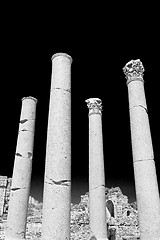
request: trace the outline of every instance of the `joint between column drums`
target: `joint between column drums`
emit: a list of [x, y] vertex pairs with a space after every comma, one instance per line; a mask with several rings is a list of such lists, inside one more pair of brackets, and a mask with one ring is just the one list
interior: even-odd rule
[[90, 190], [94, 190], [100, 187], [104, 187], [105, 189], [105, 185], [103, 184], [101, 185], [99, 185], [95, 187], [90, 189]]
[[150, 159], [143, 159], [135, 160], [134, 163], [145, 161], [154, 161], [154, 158]]
[[133, 108], [140, 107], [144, 109], [147, 113], [148, 115], [148, 109], [142, 105], [134, 105], [136, 106], [132, 106], [132, 107], [128, 109], [131, 110]]

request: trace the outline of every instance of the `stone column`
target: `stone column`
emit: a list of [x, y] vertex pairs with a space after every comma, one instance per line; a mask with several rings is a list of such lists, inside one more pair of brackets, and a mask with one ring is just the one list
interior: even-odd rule
[[98, 240], [103, 239], [107, 240], [107, 235], [106, 212], [105, 189], [105, 178], [104, 167], [103, 148], [102, 125], [101, 113], [102, 111], [102, 101], [98, 98], [91, 98], [86, 100], [89, 111], [89, 206], [90, 222], [90, 226], [92, 234], [91, 240], [93, 236]]
[[52, 70], [51, 89], [50, 96], [49, 115], [48, 122], [47, 145], [46, 153], [45, 174], [44, 184], [43, 203], [42, 235], [42, 240], [70, 240], [70, 219], [71, 197], [71, 64], [72, 60], [70, 56], [64, 53], [58, 53], [52, 56]]
[[15, 158], [13, 171], [11, 188], [9, 206], [6, 229], [5, 230], [5, 239], [8, 240], [24, 239], [25, 237], [27, 219], [28, 205], [29, 196], [30, 190], [31, 177], [32, 165], [33, 147], [34, 143], [35, 118], [36, 112], [36, 106], [37, 100], [32, 97], [26, 97], [22, 99], [22, 107], [20, 119], [19, 128]]
[[156, 240], [160, 239], [160, 199], [157, 180], [155, 164], [152, 143], [149, 123], [147, 106], [145, 97], [144, 86], [143, 74], [144, 70], [143, 66], [140, 60], [132, 60], [127, 63], [123, 69], [127, 79], [128, 92], [129, 98], [130, 121], [131, 129], [131, 135], [132, 145], [133, 159], [135, 182], [136, 194], [138, 210], [139, 222], [140, 228], [141, 240]]

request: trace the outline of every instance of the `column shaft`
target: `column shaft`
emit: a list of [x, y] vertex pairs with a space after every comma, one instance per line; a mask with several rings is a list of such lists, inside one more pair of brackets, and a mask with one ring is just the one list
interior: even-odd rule
[[7, 223], [5, 231], [5, 240], [18, 239], [24, 239], [25, 237], [27, 218], [28, 204], [30, 188], [32, 165], [33, 148], [34, 142], [35, 119], [36, 111], [36, 106], [37, 100], [32, 97], [22, 98], [22, 107], [20, 119], [19, 128], [15, 158], [12, 179], [10, 198], [8, 214], [7, 219]]
[[44, 184], [43, 205], [42, 234], [42, 240], [49, 240], [51, 239], [56, 240], [65, 240], [70, 239], [70, 218], [71, 196], [71, 80], [71, 57], [66, 54], [60, 54], [55, 54], [52, 59], [52, 74], [51, 87], [50, 98], [49, 115], [48, 122], [47, 145], [46, 153], [45, 174]]
[[90, 109], [89, 114], [89, 207], [90, 221], [90, 225], [91, 231], [96, 238], [97, 239], [107, 239], [107, 235], [106, 212], [105, 189], [105, 179], [104, 168], [103, 147], [102, 124], [101, 113], [101, 109], [102, 108], [98, 109], [97, 104], [97, 100], [98, 100], [99, 104], [101, 100], [98, 99], [88, 99], [90, 100], [86, 100]]
[[[129, 102], [130, 116], [131, 134], [132, 146], [133, 158], [134, 170], [135, 182], [136, 194], [138, 210], [139, 223], [140, 227], [140, 240], [155, 240], [160, 239], [160, 201], [158, 187], [156, 171], [153, 150], [150, 129], [146, 102], [144, 89], [144, 85], [142, 75], [139, 76], [139, 72], [141, 72], [140, 65], [137, 66], [138, 59], [137, 62], [133, 61], [129, 68], [130, 71], [134, 69], [134, 76], [131, 75], [128, 79], [128, 88]], [[138, 76], [135, 74], [138, 70]]]

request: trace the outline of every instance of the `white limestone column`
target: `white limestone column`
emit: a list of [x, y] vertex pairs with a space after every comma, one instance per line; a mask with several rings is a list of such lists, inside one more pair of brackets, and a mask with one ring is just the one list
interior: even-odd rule
[[52, 56], [52, 72], [51, 87], [50, 96], [49, 115], [48, 122], [47, 145], [46, 153], [45, 174], [44, 184], [43, 203], [42, 234], [42, 240], [70, 240], [70, 219], [71, 197], [71, 64], [72, 60], [70, 56], [64, 53], [58, 53]]
[[22, 106], [20, 119], [19, 128], [15, 158], [13, 171], [11, 188], [9, 206], [7, 221], [5, 232], [5, 239], [8, 240], [25, 239], [28, 205], [30, 189], [31, 178], [32, 164], [33, 148], [34, 142], [35, 120], [36, 112], [36, 106], [37, 100], [32, 97], [26, 97], [22, 99]]
[[91, 98], [86, 100], [89, 111], [89, 205], [90, 225], [91, 231], [93, 235], [91, 238], [91, 240], [93, 236], [98, 240], [102, 239], [107, 240], [107, 233], [106, 212], [105, 189], [105, 178], [104, 167], [103, 148], [102, 125], [101, 113], [102, 111], [102, 101], [98, 98]]
[[157, 180], [155, 164], [152, 143], [149, 123], [147, 106], [145, 97], [144, 86], [143, 74], [144, 70], [143, 66], [140, 60], [132, 60], [126, 64], [123, 69], [127, 79], [128, 92], [129, 98], [130, 121], [131, 129], [131, 134], [132, 146], [133, 158], [134, 172], [136, 193], [140, 231], [140, 240], [156, 240], [160, 239], [160, 199]]

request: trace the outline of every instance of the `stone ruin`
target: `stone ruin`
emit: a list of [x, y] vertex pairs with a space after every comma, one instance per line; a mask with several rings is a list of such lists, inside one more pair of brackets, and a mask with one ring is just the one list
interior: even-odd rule
[[[106, 210], [108, 230], [108, 240], [122, 240], [126, 239], [135, 240], [139, 239], [140, 233], [139, 228], [138, 217], [138, 213], [137, 209], [136, 202], [130, 204], [128, 201], [128, 197], [124, 195], [119, 187], [112, 188], [106, 188]], [[79, 204], [72, 205], [71, 210], [71, 240], [86, 240], [90, 236], [89, 217], [89, 195], [87, 192], [85, 195], [81, 196], [81, 200]], [[110, 215], [107, 214], [109, 210]]]
[[[127, 80], [131, 136], [134, 174], [136, 196], [138, 211], [138, 219], [135, 217], [134, 212], [128, 204], [128, 199], [121, 193], [120, 189], [108, 190], [105, 187], [105, 176], [103, 151], [102, 122], [101, 118], [102, 112], [101, 99], [97, 98], [90, 98], [86, 100], [89, 111], [89, 207], [83, 212], [89, 214], [89, 230], [84, 220], [85, 234], [90, 234], [88, 239], [108, 240], [119, 239], [134, 239], [138, 237], [138, 224], [140, 231], [140, 240], [155, 240], [160, 239], [160, 206], [158, 185], [154, 157], [144, 86], [143, 74], [144, 70], [141, 60], [132, 60], [126, 64], [123, 70]], [[57, 53], [52, 56], [52, 71], [47, 138], [43, 200], [42, 236], [42, 240], [57, 239], [76, 239], [71, 231], [70, 220], [71, 198], [71, 67], [72, 59], [68, 54], [62, 53]], [[28, 215], [28, 205], [30, 188], [35, 124], [36, 108], [37, 99], [30, 96], [22, 99], [22, 105], [17, 142], [10, 192], [9, 208], [5, 207], [5, 204], [1, 204], [1, 213], [3, 208], [7, 213], [7, 222], [5, 228], [5, 240], [18, 239], [25, 240], [28, 236]], [[1, 193], [2, 197], [0, 202], [7, 203], [3, 198], [4, 190], [2, 185]], [[77, 239], [85, 239], [82, 226], [81, 237]], [[132, 229], [131, 225], [133, 226], [134, 232], [131, 237]], [[95, 179], [95, 168], [97, 177]], [[80, 212], [79, 205], [77, 211]]]
[[[131, 239], [129, 240], [139, 239], [140, 234], [139, 227], [138, 218], [138, 214], [136, 202], [130, 204], [128, 201], [128, 197], [124, 195], [119, 187], [114, 187], [105, 189], [106, 197], [106, 214], [108, 229], [108, 240], [114, 240], [112, 239], [118, 240]], [[89, 193], [85, 193], [87, 194], [81, 196], [80, 204], [71, 204], [71, 219], [70, 223], [71, 235], [71, 240], [86, 240], [90, 236], [89, 217]], [[40, 203], [32, 197], [30, 195], [29, 200], [28, 214], [27, 221], [27, 230], [26, 239], [40, 239], [41, 235], [42, 219], [42, 203]], [[4, 240], [4, 227], [6, 223], [7, 216], [11, 182], [11, 178], [7, 178], [6, 176], [0, 176], [0, 189], [1, 193], [0, 206], [0, 239]]]
[[9, 199], [11, 186], [11, 178], [7, 178], [7, 176], [0, 176], [0, 216], [1, 218], [3, 215], [3, 219], [6, 219], [7, 218], [8, 208]]

